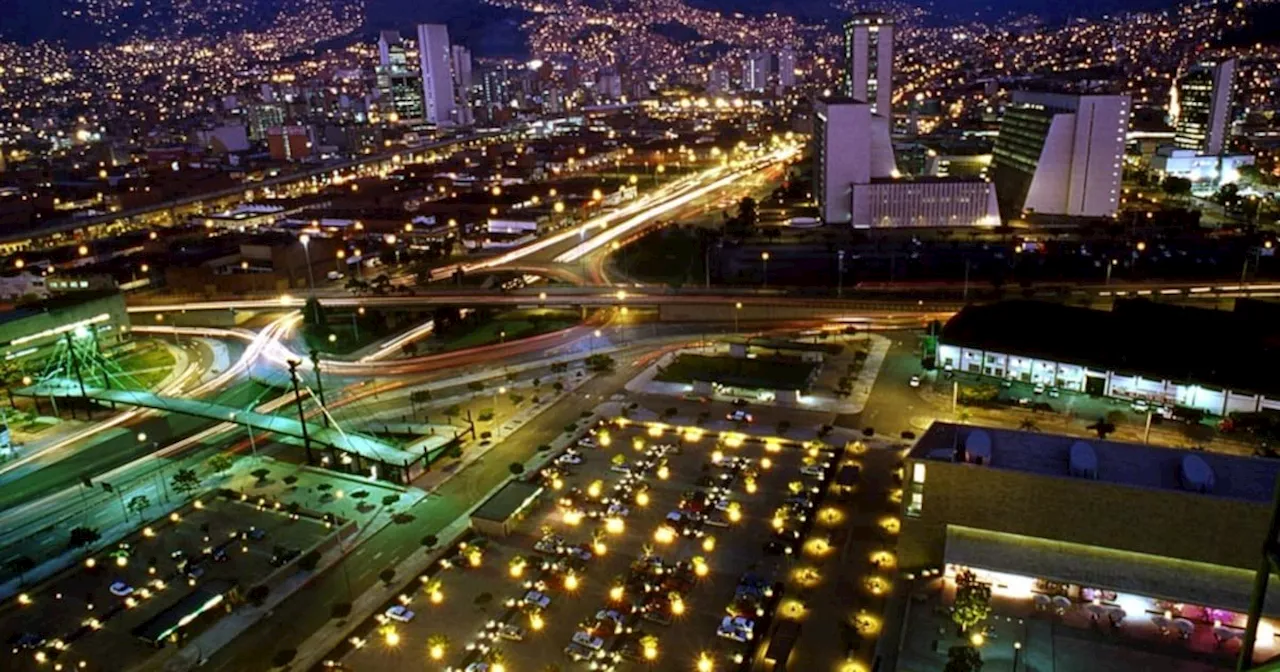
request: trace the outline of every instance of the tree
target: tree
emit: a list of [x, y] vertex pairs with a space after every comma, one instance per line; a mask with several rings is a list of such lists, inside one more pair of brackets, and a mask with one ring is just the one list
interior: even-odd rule
[[588, 369], [594, 372], [610, 372], [614, 370], [616, 363], [612, 357], [604, 354], [592, 354], [585, 361]]
[[25, 574], [35, 568], [36, 564], [32, 558], [24, 555], [19, 555], [8, 560], [5, 564], [5, 569], [8, 573], [17, 575], [21, 583], [25, 585]]
[[304, 571], [314, 571], [318, 565], [321, 559], [321, 553], [317, 550], [312, 550], [300, 558], [298, 562], [298, 567]]
[[385, 585], [390, 586], [395, 577], [395, 572], [393, 568], [386, 568], [379, 573], [379, 578]]
[[957, 586], [955, 602], [953, 606], [952, 618], [961, 631], [965, 632], [984, 621], [990, 616], [991, 610], [990, 602], [991, 594], [991, 584], [980, 582], [972, 571], [963, 571], [955, 577]]
[[678, 413], [678, 409], [674, 407], [667, 407], [663, 412], [663, 418], [669, 419], [675, 417]]
[[1192, 183], [1190, 179], [1170, 175], [1165, 177], [1161, 184], [1161, 188], [1167, 195], [1175, 197], [1184, 197], [1191, 194]]
[[979, 650], [971, 646], [951, 646], [948, 651], [948, 660], [943, 672], [979, 672], [984, 664]]
[[351, 611], [351, 603], [347, 602], [339, 602], [333, 604], [331, 610], [331, 617], [335, 619], [342, 619], [349, 615]]
[[287, 667], [295, 658], [298, 652], [294, 649], [282, 649], [273, 654], [272, 663], [275, 667]]
[[303, 314], [304, 324], [309, 328], [316, 329], [325, 327], [327, 323], [325, 311], [319, 300], [314, 297], [308, 297], [304, 305]]
[[430, 390], [418, 390], [411, 393], [410, 400], [412, 404], [422, 404], [430, 402], [432, 399], [432, 394]]
[[136, 514], [141, 517], [143, 512], [152, 505], [148, 497], [144, 495], [137, 495], [128, 500], [126, 507], [129, 512]]
[[512, 475], [517, 477], [523, 474], [525, 470], [525, 468], [523, 464], [519, 462], [512, 462], [508, 468]]
[[262, 584], [251, 587], [245, 596], [247, 600], [256, 606], [261, 606], [270, 592], [270, 588]]
[[207, 462], [210, 469], [216, 473], [220, 474], [225, 472], [233, 466], [234, 460], [231, 455], [223, 454], [219, 454], [211, 457]]
[[467, 385], [468, 390], [474, 393], [478, 393], [484, 390], [486, 385], [481, 381], [470, 381]]
[[509, 395], [508, 399], [512, 405], [519, 405], [525, 401], [525, 397], [518, 393], [513, 392]]
[[73, 549], [80, 548], [91, 545], [99, 540], [101, 536], [99, 532], [93, 528], [85, 526], [77, 526], [71, 530], [69, 534], [68, 547]]
[[266, 481], [267, 477], [270, 473], [270, 470], [266, 468], [260, 468], [253, 471], [249, 473], [256, 478], [258, 483], [260, 484]]
[[454, 404], [445, 409], [445, 414], [447, 419], [451, 422], [453, 418], [460, 416], [461, 412], [461, 408], [458, 404]]
[[424, 548], [428, 552], [434, 549], [438, 545], [439, 541], [438, 537], [435, 535], [426, 535], [421, 540], [421, 544]]
[[199, 478], [193, 469], [180, 469], [171, 477], [171, 486], [175, 492], [185, 495], [199, 489], [201, 484]]
[[564, 389], [564, 385], [561, 381], [557, 381], [553, 384], [553, 388], [556, 393], [561, 393]]

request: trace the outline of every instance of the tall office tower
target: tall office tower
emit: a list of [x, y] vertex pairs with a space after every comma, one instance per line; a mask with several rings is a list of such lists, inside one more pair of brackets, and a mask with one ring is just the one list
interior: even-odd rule
[[815, 193], [823, 223], [829, 225], [845, 224], [858, 228], [989, 226], [998, 223], [998, 209], [993, 184], [981, 179], [899, 179], [889, 132], [889, 117], [871, 113], [872, 104], [846, 98], [821, 99], [816, 104], [813, 142]]
[[473, 74], [471, 52], [467, 48], [460, 45], [453, 45], [450, 50], [456, 103], [455, 122], [461, 125], [468, 126], [474, 123], [474, 118], [472, 106], [473, 92]]
[[268, 130], [272, 128], [282, 126], [285, 120], [285, 110], [282, 104], [265, 102], [247, 105], [245, 109], [246, 123], [249, 138], [253, 140], [263, 140], [267, 138]]
[[729, 90], [730, 86], [730, 76], [728, 71], [722, 68], [711, 68], [708, 73], [707, 92], [713, 94], [723, 93]]
[[821, 99], [816, 103], [813, 140], [814, 172], [814, 193], [818, 202], [820, 214], [826, 224], [851, 224], [853, 186], [869, 184], [873, 178], [889, 178], [895, 173], [894, 159], [885, 118], [872, 115], [870, 105], [848, 98]]
[[853, 99], [872, 104], [872, 113], [891, 117], [894, 24], [889, 16], [879, 13], [857, 13], [845, 24], [846, 94]]
[[766, 90], [770, 69], [771, 55], [767, 52], [752, 52], [743, 63], [742, 88], [747, 91], [762, 91]]
[[796, 83], [796, 63], [795, 52], [789, 47], [782, 50], [778, 55], [778, 62], [779, 84], [782, 88], [787, 89], [793, 88]]
[[1002, 213], [1006, 220], [1030, 213], [1088, 217], [1107, 217], [1115, 214], [1118, 204], [1125, 141], [1130, 115], [1130, 98], [1125, 95], [1082, 95], [1017, 91], [1003, 113], [993, 152], [993, 174]]
[[375, 69], [376, 81], [382, 103], [382, 109], [388, 112], [393, 112], [397, 121], [404, 122], [424, 119], [423, 88], [421, 78], [416, 65], [409, 56], [409, 51], [399, 33], [395, 31], [382, 31], [379, 38], [379, 66]]
[[481, 80], [481, 92], [484, 104], [490, 107], [501, 107], [509, 105], [512, 99], [513, 89], [511, 81], [510, 66], [505, 62], [492, 65], [484, 70]]
[[420, 24], [417, 29], [420, 68], [423, 84], [423, 96], [425, 103], [425, 120], [436, 125], [444, 125], [453, 123], [455, 116], [454, 82], [451, 64], [451, 54], [447, 26], [439, 24]]
[[1232, 58], [1219, 61], [1203, 61], [1194, 65], [1178, 80], [1176, 88], [1176, 101], [1170, 114], [1176, 117], [1175, 145], [1184, 149], [1192, 149], [1203, 155], [1222, 155], [1226, 140], [1236, 59]]

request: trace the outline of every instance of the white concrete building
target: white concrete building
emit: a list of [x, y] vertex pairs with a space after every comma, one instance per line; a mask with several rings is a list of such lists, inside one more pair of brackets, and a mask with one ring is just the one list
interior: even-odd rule
[[1151, 167], [1160, 176], [1174, 176], [1189, 179], [1196, 185], [1202, 185], [1210, 190], [1215, 190], [1222, 184], [1236, 182], [1239, 177], [1239, 169], [1245, 165], [1255, 165], [1256, 157], [1250, 154], [1240, 155], [1210, 155], [1202, 154], [1192, 149], [1181, 149], [1174, 146], [1161, 146], [1151, 159]]
[[770, 71], [771, 55], [767, 52], [760, 51], [750, 54], [743, 63], [742, 84], [742, 89], [746, 91], [761, 92], [767, 88]]
[[871, 104], [842, 98], [821, 100], [817, 103], [814, 138], [815, 193], [823, 223], [849, 225], [860, 228], [885, 227], [993, 226], [999, 223], [993, 185], [983, 180], [899, 179], [890, 138], [888, 118], [871, 113]]
[[1111, 217], [1118, 208], [1125, 141], [1130, 119], [1130, 98], [1124, 95], [1081, 95], [1054, 93], [1014, 92], [1012, 104], [1006, 106], [993, 152], [993, 173], [1003, 217], [1010, 219], [1033, 213], [1086, 217]]
[[858, 13], [845, 25], [846, 95], [856, 100], [869, 103], [873, 114], [891, 117], [894, 23], [888, 15], [877, 13]]
[[451, 53], [447, 26], [440, 24], [420, 24], [417, 29], [419, 62], [423, 85], [423, 96], [425, 104], [425, 120], [436, 125], [449, 125], [454, 123], [456, 108]]

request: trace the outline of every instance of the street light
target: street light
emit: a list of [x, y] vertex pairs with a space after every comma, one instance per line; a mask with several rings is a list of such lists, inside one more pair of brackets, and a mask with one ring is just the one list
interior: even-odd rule
[[739, 312], [743, 309], [743, 305], [740, 301], [735, 303], [735, 308], [733, 313], [734, 321], [734, 333], [737, 334], [739, 330], [739, 326], [738, 322], [739, 318]]
[[313, 303], [313, 320], [316, 325], [320, 325], [319, 306], [319, 302], [315, 300], [314, 274], [309, 253], [309, 243], [311, 239], [309, 234], [304, 233], [299, 236], [299, 241], [303, 247], [307, 269], [307, 273], [309, 290]]
[[770, 255], [767, 251], [761, 253], [762, 266], [763, 270], [763, 277], [762, 288], [767, 288], [767, 272], [768, 260], [770, 259]]

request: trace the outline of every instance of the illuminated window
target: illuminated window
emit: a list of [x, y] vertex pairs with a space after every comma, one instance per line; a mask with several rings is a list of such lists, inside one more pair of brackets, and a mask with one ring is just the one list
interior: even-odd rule
[[911, 493], [906, 513], [908, 517], [918, 517], [921, 515], [923, 507], [923, 492], [916, 491]]
[[926, 466], [923, 462], [916, 462], [913, 466], [912, 482], [918, 484], [922, 484], [925, 482]]

